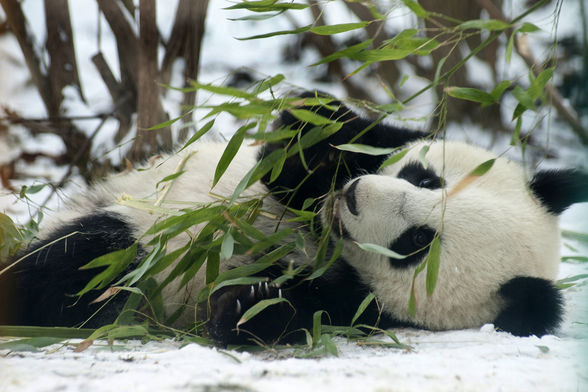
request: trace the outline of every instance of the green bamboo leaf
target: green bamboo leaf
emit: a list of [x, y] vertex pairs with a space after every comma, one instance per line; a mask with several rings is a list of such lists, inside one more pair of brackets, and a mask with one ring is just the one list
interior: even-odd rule
[[100, 267], [107, 267], [91, 279], [82, 290], [75, 294], [79, 297], [93, 289], [101, 289], [105, 287], [123, 272], [128, 265], [136, 258], [137, 254], [138, 244], [134, 243], [133, 245], [127, 248], [109, 253], [94, 259], [80, 268], [81, 270], [85, 270]]
[[542, 96], [543, 91], [545, 86], [548, 82], [553, 76], [554, 68], [552, 67], [544, 70], [536, 77], [532, 79], [531, 84], [527, 91], [528, 95], [534, 100]]
[[223, 8], [227, 10], [244, 9], [254, 12], [259, 12], [257, 13], [266, 12], [288, 10], [288, 9], [299, 10], [308, 8], [310, 6], [308, 4], [296, 3], [291, 2], [279, 3], [275, 0], [260, 0], [258, 1], [244, 1], [225, 8]]
[[344, 243], [343, 239], [339, 238], [336, 243], [332, 255], [328, 262], [324, 265], [320, 267], [315, 269], [311, 275], [306, 280], [312, 280], [317, 278], [323, 275], [334, 262], [338, 260], [342, 252]]
[[507, 45], [505, 55], [505, 59], [507, 64], [510, 64], [511, 59], [514, 46], [514, 39], [517, 32], [517, 29], [510, 34]]
[[247, 40], [262, 39], [276, 36], [287, 35], [296, 35], [308, 31], [312, 28], [312, 24], [295, 29], [291, 30], [287, 30], [277, 31], [269, 33], [252, 36], [235, 38], [242, 41]]
[[327, 313], [323, 310], [319, 310], [319, 311], [314, 312], [313, 317], [312, 337], [313, 343], [313, 347], [317, 347], [316, 346], [320, 340], [320, 338], [322, 334], [322, 315]]
[[347, 57], [351, 57], [355, 55], [365, 49], [371, 45], [373, 41], [371, 38], [367, 40], [336, 52], [323, 58], [323, 59], [318, 62], [311, 64], [311, 66], [314, 66], [326, 63], [342, 58]]
[[480, 90], [473, 88], [451, 86], [444, 89], [446, 93], [455, 98], [481, 103], [487, 105], [492, 104], [496, 102], [495, 98], [490, 94]]
[[246, 132], [250, 129], [256, 126], [256, 122], [252, 122], [245, 125], [239, 128], [232, 137], [229, 141], [217, 165], [213, 181], [213, 187], [216, 185], [224, 173], [242, 145]]
[[223, 237], [223, 240], [221, 244], [220, 252], [220, 256], [221, 260], [227, 260], [231, 258], [233, 254], [235, 242], [234, 238], [231, 234], [229, 230]]
[[516, 86], [512, 91], [513, 95], [517, 100], [525, 109], [534, 110], [535, 110], [535, 106], [533, 100], [533, 98], [529, 95], [527, 91], [523, 90], [520, 86]]
[[384, 104], [376, 106], [375, 109], [382, 111], [388, 114], [395, 113], [400, 111], [403, 109], [403, 105], [400, 103], [391, 103], [389, 104]]
[[357, 320], [364, 312], [372, 301], [375, 299], [375, 295], [373, 293], [369, 293], [364, 299], [359, 306], [352, 320], [350, 325], [353, 326]]
[[63, 339], [84, 339], [91, 335], [94, 329], [59, 327], [47, 327], [25, 326], [0, 326], [0, 336], [4, 336], [35, 337], [53, 337]]
[[312, 124], [316, 126], [326, 125], [334, 123], [335, 121], [318, 114], [312, 111], [304, 109], [290, 109], [289, 112], [295, 117], [299, 120], [305, 122]]
[[186, 172], [184, 171], [183, 170], [176, 173], [174, 173], [165, 177], [156, 184], [156, 188], [159, 187], [160, 184], [171, 181], [177, 178]]
[[499, 99], [500, 99], [506, 89], [510, 87], [511, 83], [511, 81], [507, 80], [505, 80], [501, 82], [490, 92], [490, 94], [496, 103]]
[[323, 334], [320, 338], [321, 343], [322, 343], [325, 348], [326, 352], [332, 355], [333, 356], [338, 357], [338, 352], [336, 344], [335, 344], [330, 336], [326, 334]]
[[384, 155], [388, 155], [398, 151], [398, 147], [392, 148], [383, 148], [375, 147], [367, 145], [359, 144], [343, 144], [341, 145], [333, 146], [337, 149], [350, 152], [359, 153], [375, 156]]
[[238, 98], [250, 99], [254, 99], [257, 97], [250, 93], [236, 88], [223, 86], [217, 86], [210, 84], [203, 84], [193, 80], [190, 84], [197, 90], [204, 90], [219, 95], [225, 95]]
[[532, 33], [541, 30], [540, 28], [535, 25], [531, 23], [525, 22], [522, 26], [517, 29], [519, 32], [524, 33]]
[[149, 335], [148, 330], [144, 326], [140, 325], [131, 325], [129, 326], [118, 326], [108, 331], [107, 336], [109, 341], [117, 339], [122, 339], [134, 337], [134, 338], [139, 337], [144, 337]]
[[273, 298], [269, 299], [262, 300], [257, 303], [246, 311], [236, 325], [238, 327], [250, 320], [258, 314], [268, 307], [279, 303], [288, 302], [285, 298]]
[[401, 160], [409, 151], [411, 149], [405, 149], [395, 154], [383, 162], [380, 166], [380, 170], [386, 167], [394, 164]]
[[356, 23], [348, 23], [331, 25], [323, 26], [316, 26], [311, 28], [310, 31], [313, 33], [321, 35], [332, 35], [341, 33], [362, 28], [366, 27], [370, 22], [358, 22]]
[[489, 159], [479, 165], [469, 173], [469, 176], [479, 177], [485, 174], [491, 169], [494, 164], [496, 160], [497, 159]]
[[287, 158], [287, 152], [281, 148], [280, 153], [280, 158], [277, 163], [273, 166], [270, 177], [270, 183], [276, 180], [281, 173], [284, 165]]
[[208, 284], [215, 281], [219, 274], [220, 260], [220, 256], [219, 252], [217, 247], [217, 249], [211, 249], [207, 252], [206, 269], [206, 284]]
[[22, 339], [6, 342], [0, 343], [0, 350], [9, 350], [13, 352], [37, 352], [39, 348], [41, 348], [62, 342], [65, 339], [57, 337], [36, 337], [32, 338], [28, 338]]
[[262, 80], [256, 87], [253, 92], [256, 96], [257, 95], [277, 85], [282, 82], [285, 78], [286, 77], [282, 74], [278, 74], [270, 78]]
[[393, 259], [399, 259], [397, 260], [405, 259], [407, 256], [399, 254], [385, 247], [376, 244], [370, 243], [361, 243], [355, 242], [356, 245], [361, 249], [368, 252], [373, 253], [379, 254]]
[[21, 246], [23, 239], [18, 229], [12, 220], [6, 215], [0, 212], [0, 267], [2, 264], [1, 262], [9, 259], [9, 257], [13, 256]]
[[463, 30], [470, 29], [478, 29], [482, 30], [497, 31], [504, 30], [510, 27], [510, 24], [500, 20], [492, 19], [479, 19], [475, 20], [469, 20], [458, 25], [458, 28]]
[[402, 0], [402, 1], [413, 13], [419, 17], [424, 19], [428, 18], [429, 14], [426, 10], [425, 11], [419, 3], [418, 5], [418, 2], [414, 0]]
[[441, 245], [439, 236], [435, 236], [431, 244], [427, 255], [425, 261], [427, 266], [426, 277], [426, 290], [429, 297], [433, 295], [436, 285], [439, 271], [440, 263]]
[[430, 147], [428, 145], [424, 145], [419, 151], [418, 158], [424, 168], [427, 168], [429, 164], [427, 160], [426, 159], [426, 155], [428, 152]]
[[215, 120], [213, 119], [207, 123], [191, 137], [189, 139], [179, 151], [181, 152], [182, 151], [192, 144], [205, 134], [213, 127]]
[[[210, 291], [209, 295], [211, 295], [217, 291], [224, 287], [233, 286], [237, 285], [238, 286], [244, 286], [255, 285], [268, 280], [264, 277], [252, 276], [244, 276], [238, 278], [222, 280], [217, 284], [215, 282], [214, 288]], [[217, 279], [217, 281], [220, 280], [222, 273]]]
[[151, 127], [146, 129], [146, 131], [158, 130], [159, 129], [165, 128], [173, 124], [182, 118], [184, 116], [179, 116], [179, 117], [163, 122]]

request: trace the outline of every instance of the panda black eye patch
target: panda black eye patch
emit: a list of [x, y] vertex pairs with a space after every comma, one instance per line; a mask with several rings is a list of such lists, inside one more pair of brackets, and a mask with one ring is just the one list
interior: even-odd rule
[[398, 178], [404, 179], [413, 185], [421, 188], [434, 189], [438, 189], [442, 187], [444, 182], [431, 168], [425, 168], [421, 162], [413, 161], [404, 166], [398, 174]]
[[390, 263], [393, 268], [407, 268], [422, 261], [428, 251], [429, 245], [432, 241], [435, 235], [435, 230], [428, 226], [413, 226], [404, 231], [398, 238], [389, 245], [389, 249], [399, 254], [408, 256], [403, 259], [396, 259], [390, 258]]

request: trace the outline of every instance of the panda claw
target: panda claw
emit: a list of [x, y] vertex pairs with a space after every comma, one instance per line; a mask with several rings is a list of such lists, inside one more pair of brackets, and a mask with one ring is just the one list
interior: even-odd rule
[[253, 285], [251, 285], [250, 295], [249, 293], [249, 295], [252, 300], [255, 296], [255, 290]]
[[264, 287], [266, 295], [269, 296], [270, 293], [269, 288], [267, 282], [265, 282]]
[[238, 298], [236, 301], [236, 313], [239, 314], [240, 314], [242, 309], [241, 304]]
[[282, 298], [282, 292], [281, 288], [279, 289], [278, 290], [278, 298]]

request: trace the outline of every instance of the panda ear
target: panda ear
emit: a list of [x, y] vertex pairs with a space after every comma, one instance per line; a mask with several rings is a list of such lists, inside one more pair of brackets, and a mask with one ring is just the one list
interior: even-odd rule
[[530, 188], [534, 194], [548, 210], [552, 214], [560, 214], [570, 206], [575, 203], [588, 201], [588, 173], [584, 173], [573, 169], [566, 169], [564, 170], [550, 170], [537, 172], [530, 182]]

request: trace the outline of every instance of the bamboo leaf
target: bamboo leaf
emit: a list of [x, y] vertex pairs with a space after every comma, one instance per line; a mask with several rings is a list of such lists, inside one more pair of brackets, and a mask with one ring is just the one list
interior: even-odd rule
[[405, 149], [393, 155], [382, 163], [379, 168], [380, 170], [386, 167], [394, 164], [401, 160], [409, 151], [411, 149]]
[[311, 66], [314, 66], [326, 63], [345, 57], [351, 57], [355, 55], [365, 49], [371, 45], [373, 41], [371, 38], [367, 40], [336, 52], [323, 58], [323, 59], [318, 62], [311, 64]]
[[429, 14], [426, 10], [425, 11], [419, 3], [418, 5], [418, 2], [414, 0], [402, 0], [402, 1], [413, 13], [419, 17], [424, 19], [428, 18]]
[[493, 31], [497, 31], [504, 30], [510, 27], [510, 24], [500, 20], [492, 19], [479, 19], [475, 20], [469, 20], [458, 25], [457, 27], [462, 30], [471, 29], [476, 29]]
[[220, 256], [221, 260], [227, 260], [231, 258], [233, 254], [235, 242], [234, 238], [231, 234], [229, 230], [223, 237], [223, 240], [221, 244], [220, 252]]
[[436, 285], [439, 271], [440, 263], [441, 245], [439, 236], [435, 236], [431, 244], [427, 255], [425, 260], [427, 265], [426, 278], [426, 290], [429, 297], [433, 295]]
[[501, 82], [490, 92], [490, 94], [496, 103], [499, 99], [500, 99], [506, 89], [510, 87], [511, 83], [511, 81], [507, 80], [505, 80]]
[[163, 128], [165, 128], [173, 124], [182, 118], [184, 116], [179, 116], [179, 117], [163, 122], [151, 127], [146, 129], [147, 131], [156, 130]]
[[356, 245], [361, 249], [368, 252], [373, 253], [379, 254], [393, 259], [399, 259], [397, 260], [405, 259], [407, 256], [399, 254], [385, 247], [376, 244], [370, 243], [361, 243], [355, 242]]
[[373, 293], [369, 293], [360, 304], [353, 318], [350, 325], [353, 326], [357, 320], [364, 312], [373, 300], [375, 299], [375, 295]]
[[262, 300], [257, 303], [246, 311], [236, 325], [238, 327], [250, 320], [268, 307], [276, 304], [284, 302], [289, 302], [284, 298], [273, 298], [269, 299]]
[[192, 144], [205, 134], [213, 127], [215, 121], [214, 119], [208, 122], [189, 139], [179, 151], [180, 152], [182, 151]]
[[0, 343], [0, 350], [9, 350], [15, 352], [35, 352], [39, 349], [47, 346], [62, 342], [65, 339], [58, 337], [36, 337], [32, 338], [28, 338], [22, 339], [6, 342]]
[[287, 35], [296, 35], [308, 31], [312, 28], [312, 24], [295, 29], [291, 30], [285, 30], [272, 32], [253, 36], [236, 38], [236, 39], [241, 41], [259, 39], [267, 38], [276, 36]]
[[228, 143], [217, 165], [214, 176], [213, 183], [214, 188], [224, 173], [242, 145], [246, 132], [251, 128], [255, 127], [256, 123], [255, 122], [251, 122], [239, 128], [232, 137]]
[[220, 261], [220, 255], [217, 249], [212, 249], [207, 252], [206, 271], [206, 284], [208, 284], [215, 281], [219, 273]]
[[310, 6], [307, 4], [288, 2], [282, 3], [278, 3], [277, 0], [260, 0], [258, 1], [244, 1], [225, 8], [223, 8], [227, 10], [244, 9], [248, 10], [252, 12], [266, 12], [288, 10], [288, 9], [299, 10], [304, 9]]
[[490, 159], [480, 164], [458, 182], [448, 193], [448, 198], [456, 194], [464, 189], [468, 186], [474, 181], [481, 176], [487, 173], [492, 167], [497, 159]]
[[335, 121], [318, 114], [309, 110], [303, 109], [290, 109], [289, 112], [295, 117], [299, 120], [312, 124], [316, 126], [326, 125], [334, 123]]
[[309, 30], [313, 33], [321, 35], [332, 35], [358, 29], [363, 28], [369, 24], [369, 22], [358, 22], [356, 23], [348, 23], [313, 27]]
[[100, 267], [107, 267], [91, 279], [82, 290], [75, 294], [79, 297], [93, 289], [101, 289], [111, 282], [122, 273], [129, 264], [136, 258], [137, 254], [138, 244], [135, 243], [128, 248], [112, 252], [94, 259], [80, 268], [81, 270], [85, 270]]
[[533, 24], [528, 22], [524, 22], [522, 26], [517, 29], [519, 32], [524, 33], [530, 33], [535, 32], [541, 30], [540, 28]]
[[481, 103], [487, 105], [495, 103], [495, 99], [492, 95], [480, 90], [474, 88], [458, 87], [453, 86], [445, 88], [445, 92], [449, 95], [455, 98]]
[[398, 147], [390, 148], [383, 148], [375, 147], [367, 145], [359, 144], [341, 144], [343, 145], [333, 146], [337, 149], [350, 152], [359, 153], [375, 156], [384, 155], [388, 155], [398, 151]]

